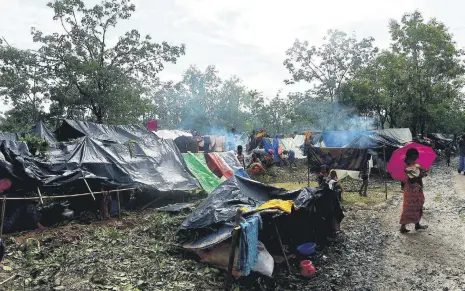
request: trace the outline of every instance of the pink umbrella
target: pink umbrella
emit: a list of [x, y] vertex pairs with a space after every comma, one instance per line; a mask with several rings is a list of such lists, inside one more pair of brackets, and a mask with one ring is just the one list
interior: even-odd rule
[[405, 181], [408, 179], [404, 171], [405, 167], [405, 163], [404, 161], [408, 149], [413, 148], [417, 149], [419, 153], [419, 157], [417, 163], [423, 167], [429, 169], [436, 158], [436, 155], [433, 149], [430, 147], [416, 143], [411, 143], [395, 151], [394, 152], [387, 166], [387, 169], [391, 175], [394, 180]]

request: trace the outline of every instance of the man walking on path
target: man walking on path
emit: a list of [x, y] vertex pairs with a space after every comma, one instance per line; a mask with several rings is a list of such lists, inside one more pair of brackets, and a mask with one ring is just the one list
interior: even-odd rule
[[459, 139], [458, 146], [459, 144], [459, 162], [458, 173], [464, 172], [465, 175], [465, 138], [464, 134], [462, 134]]

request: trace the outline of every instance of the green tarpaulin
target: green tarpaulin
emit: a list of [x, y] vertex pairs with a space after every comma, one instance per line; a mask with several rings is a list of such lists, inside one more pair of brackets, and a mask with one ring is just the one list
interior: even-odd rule
[[218, 178], [215, 174], [211, 172], [207, 165], [204, 154], [196, 153], [184, 153], [183, 156], [188, 168], [191, 172], [197, 179], [200, 183], [204, 190], [208, 193], [210, 193], [220, 185], [223, 181], [222, 179]]

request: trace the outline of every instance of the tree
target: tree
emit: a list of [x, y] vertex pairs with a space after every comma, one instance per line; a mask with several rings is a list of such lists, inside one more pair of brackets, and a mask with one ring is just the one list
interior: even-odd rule
[[37, 121], [45, 115], [44, 108], [44, 104], [49, 101], [49, 85], [45, 76], [46, 74], [44, 68], [40, 66], [39, 61], [36, 55], [28, 51], [21, 50], [11, 47], [8, 43], [0, 41], [0, 97], [5, 103], [14, 107], [12, 110], [8, 111], [6, 115], [8, 119], [13, 119], [13, 122], [8, 122], [9, 126], [6, 126], [11, 130], [20, 129], [24, 129], [28, 123]]
[[[54, 19], [60, 23], [63, 29], [63, 33], [55, 33], [47, 35], [36, 29], [32, 29], [33, 40], [43, 46], [37, 51], [41, 61], [45, 66], [54, 86], [59, 87], [56, 92], [62, 91], [63, 87], [72, 90], [74, 99], [69, 104], [61, 93], [56, 95], [53, 101], [61, 103], [55, 107], [58, 112], [72, 111], [78, 108], [88, 110], [99, 124], [106, 119], [113, 122], [122, 121], [121, 117], [133, 114], [136, 119], [150, 109], [144, 97], [147, 87], [158, 82], [157, 75], [163, 68], [165, 62], [175, 63], [177, 59], [185, 53], [185, 46], [172, 46], [165, 42], [160, 44], [152, 41], [149, 35], [142, 38], [138, 30], [132, 30], [119, 37], [118, 41], [112, 46], [108, 36], [111, 29], [115, 27], [119, 21], [129, 19], [135, 10], [135, 6], [128, 0], [105, 0], [91, 8], [87, 8], [82, 0], [58, 0], [47, 5], [55, 11]], [[131, 109], [140, 105], [135, 111]]]
[[360, 41], [357, 40], [355, 36], [348, 36], [343, 32], [336, 30], [329, 30], [324, 40], [326, 41], [322, 46], [318, 48], [314, 46], [309, 47], [309, 43], [305, 41], [296, 40], [292, 48], [288, 49], [286, 53], [288, 58], [284, 61], [284, 64], [292, 76], [292, 80], [285, 80], [286, 84], [291, 84], [295, 82], [304, 81], [315, 85], [311, 92], [311, 94], [321, 99], [328, 99], [332, 102], [338, 100], [341, 94], [341, 89], [344, 82], [354, 75], [358, 69], [368, 62], [377, 51], [372, 45], [374, 38], [365, 38]]
[[451, 107], [459, 97], [463, 82], [459, 78], [464, 72], [462, 58], [464, 54], [462, 50], [457, 49], [452, 37], [444, 24], [433, 18], [426, 22], [419, 11], [404, 15], [400, 23], [392, 20], [389, 25], [392, 42], [392, 51], [405, 61], [404, 70], [408, 84], [405, 91], [405, 106], [410, 111], [409, 126], [414, 134], [419, 133], [424, 134], [428, 131], [434, 130], [436, 121], [440, 118], [438, 108], [456, 111]]
[[[344, 87], [341, 102], [348, 106], [354, 106], [360, 114], [375, 117], [381, 130], [385, 128], [386, 123], [389, 123], [391, 127], [396, 127], [399, 120], [399, 114], [405, 107], [405, 91], [408, 85], [405, 75], [404, 69], [405, 65], [405, 59], [388, 51], [384, 51], [369, 62], [367, 66], [361, 69], [354, 76]], [[408, 114], [408, 111], [402, 114]]]
[[249, 104], [247, 104], [249, 97], [245, 87], [242, 84], [240, 79], [234, 76], [222, 81], [215, 66], [209, 66], [203, 72], [193, 65], [184, 72], [181, 82], [177, 83], [169, 82], [163, 85], [157, 90], [153, 91], [153, 99], [156, 106], [155, 111], [153, 115], [158, 117], [162, 126], [173, 128], [195, 129], [201, 132], [208, 133], [224, 133], [234, 126], [237, 130], [245, 130], [251, 128], [247, 121]]

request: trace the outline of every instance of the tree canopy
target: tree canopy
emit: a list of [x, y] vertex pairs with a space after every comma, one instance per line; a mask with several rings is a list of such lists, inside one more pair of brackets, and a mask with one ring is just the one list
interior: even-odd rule
[[185, 44], [174, 45], [164, 42], [158, 43], [134, 29], [115, 37], [115, 26], [130, 18], [135, 11], [135, 5], [128, 0], [104, 0], [90, 8], [81, 0], [58, 0], [48, 4], [59, 27], [58, 32], [46, 33], [32, 28], [32, 39], [40, 47], [36, 50], [23, 50], [13, 47], [5, 40], [0, 40], [0, 98], [12, 108], [0, 117], [0, 130], [20, 131], [39, 119], [55, 124], [61, 117], [109, 123], [140, 123], [155, 118], [163, 128], [180, 128], [197, 130], [204, 133], [223, 133], [234, 126], [239, 132], [262, 128], [271, 133], [282, 133], [294, 131], [361, 128], [409, 127], [415, 135], [434, 132], [457, 133], [465, 130], [464, 85], [464, 53], [457, 45], [444, 23], [434, 19], [425, 20], [420, 12], [407, 13], [399, 20], [389, 21], [390, 47], [379, 51], [372, 37], [360, 38], [338, 30], [329, 30], [320, 46], [299, 39], [287, 50], [284, 65], [291, 77], [284, 84], [306, 82], [314, 87], [310, 91], [285, 93], [280, 92], [268, 96], [253, 88], [246, 87], [238, 76], [222, 77], [214, 64], [202, 69], [192, 65], [184, 72], [180, 80], [160, 82], [158, 75], [167, 63], [174, 63], [185, 54]]

